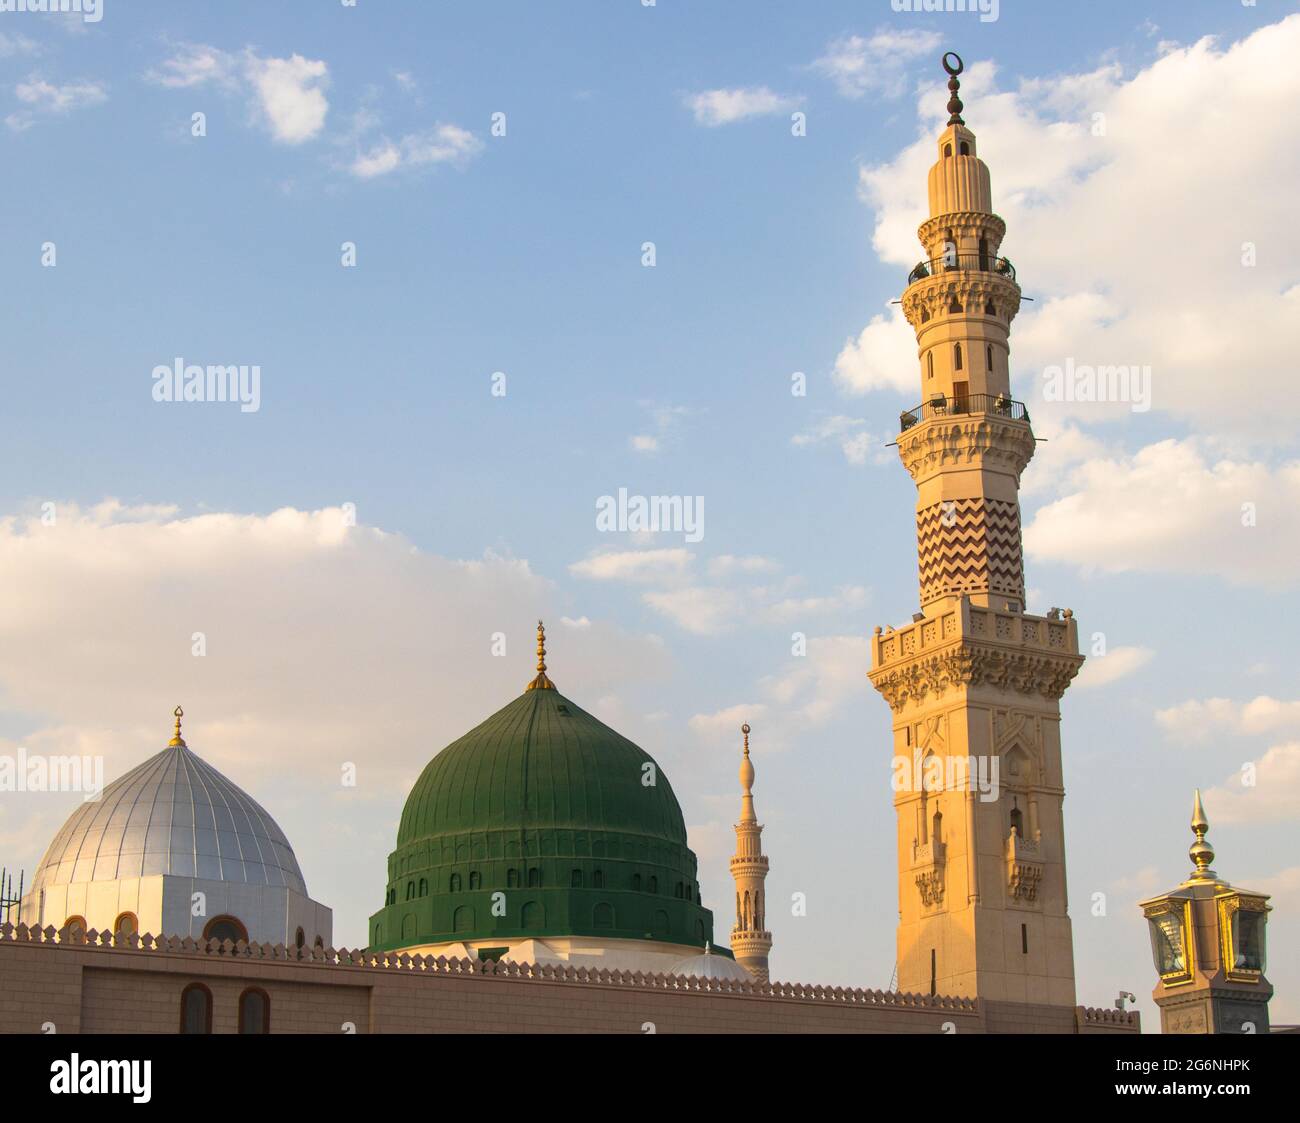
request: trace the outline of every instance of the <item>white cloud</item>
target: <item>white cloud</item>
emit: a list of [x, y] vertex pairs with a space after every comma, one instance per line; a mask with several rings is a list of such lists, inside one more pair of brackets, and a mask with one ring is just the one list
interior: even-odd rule
[[693, 555], [684, 547], [642, 550], [602, 552], [570, 565], [568, 570], [575, 576], [596, 580], [634, 582], [658, 582], [684, 577], [693, 565]]
[[1300, 819], [1300, 742], [1290, 742], [1270, 747], [1259, 760], [1253, 762], [1251, 784], [1246, 784], [1246, 772], [1235, 773], [1221, 785], [1204, 793], [1205, 803], [1212, 822], [1256, 824]]
[[765, 86], [710, 90], [688, 96], [685, 100], [687, 105], [692, 111], [697, 124], [712, 127], [731, 123], [753, 117], [782, 113], [792, 109], [798, 105], [798, 100], [777, 94]]
[[864, 465], [869, 461], [876, 463], [891, 463], [897, 458], [885, 447], [889, 442], [883, 437], [868, 430], [864, 420], [843, 415], [831, 415], [819, 419], [791, 438], [791, 443], [801, 448], [828, 442], [837, 444], [848, 462], [856, 466]]
[[684, 631], [703, 636], [715, 635], [728, 629], [737, 622], [744, 606], [744, 598], [737, 590], [715, 586], [689, 585], [684, 588], [656, 590], [645, 594], [645, 601], [651, 608], [665, 616]]
[[824, 725], [854, 699], [863, 698], [863, 684], [870, 657], [864, 636], [809, 637], [806, 656], [792, 657], [780, 673], [762, 678], [751, 693], [765, 702], [733, 705], [708, 713], [695, 714], [689, 721], [690, 728], [705, 741], [720, 745], [734, 743], [740, 724], [747, 721], [753, 724], [765, 750], [777, 751], [796, 746], [805, 740], [807, 729]]
[[[1016, 381], [1032, 380], [1015, 395], [1033, 401], [1036, 419], [1061, 411], [1089, 424], [1114, 417], [1114, 409], [1078, 402], [1045, 409], [1039, 400], [1044, 367], [1070, 359], [1089, 365], [1127, 364], [1151, 367], [1152, 407], [1212, 432], [1235, 432], [1253, 439], [1288, 439], [1300, 417], [1300, 399], [1291, 386], [1293, 340], [1300, 334], [1300, 291], [1293, 265], [1300, 256], [1300, 229], [1291, 219], [1292, 185], [1300, 176], [1300, 147], [1280, 143], [1266, 130], [1240, 128], [1240, 122], [1267, 119], [1277, 105], [1300, 99], [1300, 71], [1289, 63], [1300, 51], [1300, 16], [1293, 15], [1224, 47], [1209, 38], [1169, 52], [1130, 76], [1112, 62], [1085, 73], [1022, 81], [1014, 90], [999, 89], [993, 66], [975, 61], [962, 78], [965, 114], [993, 176], [995, 208], [1009, 224], [1004, 248], [1036, 303], [1025, 306], [1012, 331]], [[928, 82], [919, 103], [919, 137], [890, 163], [861, 169], [862, 196], [875, 210], [874, 248], [903, 273], [922, 253], [914, 232], [926, 213], [924, 185], [945, 116], [943, 82]], [[896, 315], [874, 320], [856, 352], [847, 349], [839, 375], [847, 387], [909, 391], [920, 385], [915, 356], [895, 369], [889, 363], [915, 341]], [[1132, 184], [1178, 183], [1172, 191], [1134, 191]]]
[[40, 116], [67, 115], [73, 111], [104, 103], [108, 97], [106, 84], [95, 81], [82, 81], [56, 84], [34, 75], [14, 87], [15, 98], [25, 107], [6, 116], [6, 124], [15, 131], [23, 131], [30, 128]]
[[836, 385], [847, 394], [860, 395], [879, 390], [891, 390], [919, 397], [921, 390], [916, 338], [898, 306], [892, 305], [888, 313], [875, 315], [857, 337], [846, 341], [835, 361], [834, 378]]
[[161, 86], [176, 89], [191, 89], [211, 84], [226, 90], [241, 92], [247, 96], [253, 117], [265, 127], [277, 142], [289, 145], [299, 145], [320, 135], [324, 128], [329, 106], [326, 91], [329, 85], [328, 65], [322, 60], [308, 59], [296, 53], [284, 58], [261, 55], [250, 46], [237, 55], [209, 45], [187, 43], [178, 47], [173, 55], [146, 73], [146, 78]]
[[774, 572], [780, 568], [779, 563], [772, 559], [753, 555], [747, 556], [721, 555], [710, 560], [707, 569], [709, 576], [715, 578], [722, 578], [738, 574], [767, 573]]
[[684, 418], [688, 417], [692, 411], [689, 407], [658, 403], [653, 401], [645, 400], [638, 402], [638, 406], [649, 415], [653, 431], [635, 434], [629, 439], [630, 446], [634, 451], [650, 454], [659, 452], [666, 446], [677, 442], [680, 436], [680, 426]]
[[1235, 584], [1290, 585], [1300, 576], [1295, 560], [1300, 554], [1300, 526], [1290, 514], [1300, 507], [1300, 461], [1273, 468], [1259, 461], [1207, 457], [1205, 442], [1190, 438], [1161, 441], [1132, 455], [1089, 459], [1076, 466], [1061, 485], [1062, 497], [1040, 508], [1024, 532], [1026, 552], [1036, 560], [1053, 561], [1106, 572], [1177, 572], [1215, 575]]
[[856, 35], [845, 36], [829, 43], [824, 54], [812, 64], [813, 70], [832, 80], [842, 95], [857, 99], [869, 93], [881, 94], [887, 97], [900, 97], [906, 88], [905, 64], [916, 57], [933, 52], [942, 42], [942, 36], [937, 32], [919, 29], [896, 30], [887, 29], [878, 31], [869, 38]]
[[21, 34], [12, 35], [0, 33], [0, 58], [8, 58], [23, 55], [36, 55], [42, 52], [37, 42]]
[[1151, 649], [1139, 646], [1120, 646], [1109, 650], [1104, 656], [1092, 655], [1084, 663], [1074, 683], [1074, 690], [1101, 687], [1128, 677], [1150, 662], [1155, 654]]
[[406, 135], [396, 142], [382, 140], [366, 152], [358, 154], [350, 166], [352, 173], [359, 178], [367, 179], [386, 174], [402, 168], [411, 168], [443, 163], [462, 166], [481, 152], [484, 146], [482, 141], [469, 131], [451, 124], [438, 124], [429, 132]]
[[258, 105], [274, 139], [286, 144], [297, 145], [315, 137], [323, 130], [329, 106], [324, 90], [328, 85], [328, 68], [323, 60], [308, 60], [297, 53], [288, 58], [260, 58], [249, 52], [246, 56], [246, 74], [255, 92]]
[[1300, 731], [1300, 700], [1285, 701], [1262, 695], [1243, 704], [1226, 698], [1193, 699], [1155, 712], [1156, 721], [1170, 736], [1185, 740], [1205, 741], [1222, 732], [1241, 733], [1255, 735], [1287, 730]]
[[241, 68], [238, 56], [205, 44], [182, 44], [171, 57], [163, 61], [160, 66], [147, 72], [146, 79], [167, 88], [190, 88], [211, 83], [230, 88], [237, 88], [241, 77]]

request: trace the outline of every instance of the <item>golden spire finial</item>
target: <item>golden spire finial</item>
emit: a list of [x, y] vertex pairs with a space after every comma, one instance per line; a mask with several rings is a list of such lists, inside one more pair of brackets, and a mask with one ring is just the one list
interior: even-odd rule
[[1200, 790], [1195, 790], [1191, 827], [1195, 835], [1195, 841], [1189, 849], [1189, 855], [1196, 868], [1192, 876], [1192, 880], [1216, 880], [1218, 875], [1209, 867], [1216, 854], [1206, 839], [1209, 827], [1202, 804]]
[[752, 798], [752, 787], [755, 777], [755, 770], [750, 758], [749, 740], [750, 726], [746, 722], [741, 728], [743, 736], [743, 756], [739, 771], [739, 778], [742, 788], [743, 795], [742, 804], [742, 822], [748, 822], [756, 821], [754, 814]]
[[545, 689], [555, 689], [554, 685], [546, 674], [545, 653], [545, 636], [544, 623], [539, 618], [537, 632], [537, 676], [527, 685], [526, 690]]
[[173, 712], [175, 719], [173, 737], [168, 743], [168, 747], [187, 747], [185, 742], [181, 735], [181, 719], [183, 716], [183, 710], [181, 706], [177, 705]]

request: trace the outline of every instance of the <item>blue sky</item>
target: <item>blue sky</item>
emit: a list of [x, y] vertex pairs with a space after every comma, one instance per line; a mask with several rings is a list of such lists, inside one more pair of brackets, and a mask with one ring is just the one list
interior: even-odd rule
[[[1119, 988], [1138, 992], [1150, 1029], [1152, 968], [1134, 900], [1182, 880], [1192, 787], [1204, 787], [1222, 875], [1274, 893], [1275, 1020], [1300, 1020], [1299, 976], [1275, 954], [1297, 937], [1300, 690], [1283, 623], [1294, 606], [1295, 404], [1279, 339], [1296, 339], [1300, 246], [1287, 214], [1300, 159], [1255, 127], [1294, 104], [1297, 80], [1280, 59], [1300, 40], [1292, 4], [1002, 4], [998, 16], [894, 13], [888, 3], [416, 3], [179, 5], [108, 1], [102, 22], [0, 14], [6, 204], [0, 211], [0, 256], [11, 284], [0, 311], [6, 416], [0, 566], [12, 599], [0, 612], [0, 732], [10, 745], [103, 752], [114, 775], [163, 745], [176, 700], [186, 703], [192, 746], [261, 799], [296, 844], [312, 894], [335, 907], [337, 942], [362, 942], [406, 788], [429, 755], [510, 699], [528, 677], [533, 620], [552, 619], [552, 671], [560, 688], [656, 755], [684, 803], [719, 933], [726, 931], [738, 724], [751, 720], [773, 901], [807, 892], [809, 917], [774, 917], [774, 973], [785, 978], [885, 987], [892, 973], [895, 858], [888, 776], [888, 710], [865, 682], [871, 626], [906, 621], [915, 607], [914, 487], [886, 444], [920, 385], [888, 305], [903, 290], [943, 98], [942, 50], [966, 57], [966, 120], [979, 136], [1028, 303], [1013, 328], [1013, 380], [1047, 442], [1025, 475], [1029, 606], [1069, 605], [1108, 650], [1063, 701], [1067, 840], [1080, 1002], [1108, 1006]], [[1151, 411], [1038, 407], [1043, 366], [1064, 356], [1153, 366]], [[705, 497], [704, 541], [601, 535], [595, 500], [618, 491]], [[151, 370], [174, 360], [260, 366], [261, 409], [153, 401]], [[0, 795], [2, 857], [31, 869], [71, 803]], [[719, 90], [753, 113], [718, 121], [704, 108]], [[338, 792], [338, 764], [362, 759], [360, 791]], [[340, 539], [328, 513], [349, 502], [361, 527]], [[47, 502], [61, 511], [56, 534], [30, 522]], [[1249, 761], [1263, 778], [1251, 791], [1232, 786]], [[810, 636], [810, 658], [791, 658], [792, 632]], [[507, 659], [488, 655], [493, 631], [511, 638]], [[190, 657], [194, 630], [209, 635], [210, 655]], [[1240, 504], [1258, 504], [1258, 525], [1240, 527]], [[1089, 916], [1092, 893], [1107, 893], [1108, 916]], [[341, 243], [356, 243], [357, 267], [340, 267]], [[793, 371], [807, 373], [808, 396], [791, 397]], [[1257, 245], [1259, 266], [1241, 268], [1242, 243]]]

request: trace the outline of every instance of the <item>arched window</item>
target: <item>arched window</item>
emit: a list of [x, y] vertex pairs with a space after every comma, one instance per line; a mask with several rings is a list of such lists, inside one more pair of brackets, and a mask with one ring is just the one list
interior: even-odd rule
[[963, 308], [955, 293], [951, 295], [948, 310], [950, 314], [960, 314], [963, 310]]
[[422, 877], [419, 881], [418, 896], [423, 897], [428, 895], [428, 880]]
[[249, 987], [241, 993], [238, 1006], [238, 1034], [270, 1034], [270, 1000], [265, 991], [256, 987]]
[[927, 352], [927, 374], [928, 378], [934, 378], [934, 371], [933, 352]]
[[942, 843], [942, 815], [940, 811], [936, 810], [933, 817], [932, 839], [936, 843]]
[[475, 926], [475, 916], [473, 908], [469, 906], [460, 906], [455, 911], [453, 918], [453, 930], [457, 932], [465, 932], [472, 931]]
[[87, 925], [84, 917], [77, 915], [67, 917], [62, 928], [66, 931], [66, 940], [70, 943], [80, 943], [86, 941]]
[[545, 913], [544, 906], [538, 901], [529, 901], [524, 904], [521, 915], [522, 927], [526, 930], [539, 930], [545, 927]]
[[954, 370], [963, 370], [962, 348], [960, 343], [954, 344]]
[[596, 904], [593, 915], [593, 925], [597, 928], [615, 928], [614, 911], [612, 905], [603, 902]]
[[979, 269], [986, 272], [989, 268], [989, 257], [987, 239], [982, 237], [979, 241]]
[[114, 933], [123, 939], [138, 933], [138, 921], [135, 914], [129, 911], [119, 914], [114, 923]]
[[509, 869], [507, 872], [507, 888], [515, 888], [519, 887], [520, 879], [518, 869]]
[[449, 888], [451, 892], [460, 892], [462, 888], [462, 881], [460, 873], [453, 873], [450, 875]]
[[970, 154], [969, 143], [962, 141], [959, 147], [959, 155], [965, 156]]
[[541, 886], [541, 872], [539, 868], [535, 867], [531, 867], [528, 871], [528, 886], [535, 888]]
[[987, 371], [992, 372], [993, 368], [993, 349], [991, 344], [986, 346], [986, 367]]
[[675, 886], [674, 891], [674, 896], [679, 899], [683, 897], [684, 893], [684, 886], [682, 882], [678, 882]]
[[658, 893], [657, 876], [651, 876], [648, 880], [647, 891], [651, 893]]
[[203, 936], [204, 940], [213, 940], [239, 942], [248, 940], [247, 930], [240, 920], [232, 916], [223, 914], [210, 920], [204, 929]]
[[952, 149], [951, 144], [945, 144], [944, 149], [944, 157], [947, 158], [951, 157], [952, 153]]
[[304, 929], [302, 927], [298, 927], [295, 932], [294, 943], [296, 949], [300, 950], [304, 948], [306, 942]]
[[573, 869], [571, 872], [571, 888], [583, 888], [583, 877], [581, 869]]
[[597, 870], [592, 873], [592, 887], [596, 889], [604, 889], [604, 882], [603, 871]]
[[1016, 832], [1017, 836], [1023, 839], [1025, 837], [1023, 812], [1015, 805], [1011, 811], [1010, 816], [1010, 824], [1012, 829]]
[[920, 319], [922, 323], [928, 322], [930, 315], [927, 308], [923, 305], [920, 308]]
[[469, 887], [472, 891], [481, 888], [481, 874], [476, 871], [471, 871], [469, 878]]
[[414, 881], [408, 881], [406, 888], [405, 899], [409, 901], [415, 896], [415, 885]]
[[212, 1030], [212, 999], [211, 992], [204, 984], [195, 982], [187, 985], [181, 993], [180, 1006], [180, 1024], [179, 1033], [184, 1034], [210, 1034]]
[[640, 873], [635, 873], [632, 877], [631, 888], [632, 886], [633, 891], [640, 891], [642, 886], [642, 881]]

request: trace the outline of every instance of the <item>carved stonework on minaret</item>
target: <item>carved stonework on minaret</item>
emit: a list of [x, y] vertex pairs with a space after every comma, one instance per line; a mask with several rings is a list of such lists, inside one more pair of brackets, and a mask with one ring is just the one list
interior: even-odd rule
[[1059, 700], [1081, 666], [1077, 624], [1068, 610], [1037, 617], [1026, 613], [1019, 484], [1036, 446], [1027, 408], [1010, 395], [1010, 326], [1022, 301], [1014, 267], [1001, 250], [1007, 224], [993, 212], [991, 178], [964, 119], [959, 92], [960, 58], [945, 54], [950, 112], [928, 180], [929, 215], [917, 230], [925, 258], [910, 271], [900, 305], [918, 340], [920, 402], [900, 416], [899, 456], [916, 486], [916, 541], [920, 610], [904, 627], [874, 630], [870, 679], [893, 711], [894, 756], [926, 766], [910, 785], [895, 785], [899, 870], [898, 989], [1071, 1006], [1075, 1002], [1071, 931], [1066, 898]]
[[768, 858], [762, 853], [761, 836], [763, 828], [756, 818], [752, 793], [755, 772], [750, 758], [749, 739], [750, 727], [747, 723], [742, 726], [743, 754], [739, 775], [742, 791], [742, 813], [736, 825], [737, 847], [730, 864], [736, 891], [736, 916], [731, 935], [731, 947], [735, 959], [759, 981], [769, 982], [769, 955], [773, 938], [766, 928], [765, 880], [769, 869]]

